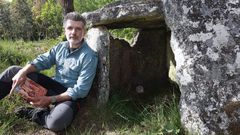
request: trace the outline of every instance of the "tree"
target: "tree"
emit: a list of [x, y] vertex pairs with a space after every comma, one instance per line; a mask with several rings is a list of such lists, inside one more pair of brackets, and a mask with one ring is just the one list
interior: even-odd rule
[[1, 39], [5, 39], [9, 38], [11, 34], [10, 33], [11, 25], [10, 14], [10, 10], [9, 6], [10, 4], [5, 2], [2, 0], [0, 0], [0, 37]]
[[86, 12], [92, 11], [102, 7], [103, 6], [110, 3], [117, 1], [118, 0], [75, 0], [74, 3], [74, 4], [76, 8], [75, 10], [81, 13]]
[[[40, 9], [41, 9], [39, 13], [35, 13], [33, 14], [37, 16], [34, 16], [34, 23], [36, 30], [36, 34], [38, 39], [47, 38], [55, 38], [61, 35], [62, 29], [62, 21], [61, 6], [54, 0], [49, 0], [43, 4]], [[33, 11], [35, 11], [34, 8]]]
[[28, 4], [27, 1], [28, 0], [13, 0], [11, 4], [10, 11], [11, 15], [10, 16], [12, 24], [12, 28], [14, 29], [11, 34], [12, 38], [15, 39], [19, 39], [21, 38], [25, 40], [30, 40], [32, 36], [33, 30], [33, 22], [31, 9]]
[[65, 15], [70, 12], [74, 11], [74, 1], [72, 0], [59, 0], [60, 3], [62, 7], [63, 15]]

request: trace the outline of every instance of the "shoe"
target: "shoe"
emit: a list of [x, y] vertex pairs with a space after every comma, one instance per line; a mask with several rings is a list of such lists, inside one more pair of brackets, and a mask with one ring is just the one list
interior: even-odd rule
[[27, 120], [33, 121], [39, 124], [40, 125], [44, 125], [45, 123], [45, 116], [49, 114], [50, 111], [49, 108], [40, 108], [24, 107], [20, 107], [16, 109], [14, 110], [16, 111], [14, 111], [17, 116], [17, 117], [22, 118], [29, 119]]
[[21, 118], [25, 118], [31, 120], [33, 118], [34, 112], [35, 109], [31, 107], [18, 107], [20, 108], [16, 108], [14, 111], [14, 113], [15, 113], [17, 117]]

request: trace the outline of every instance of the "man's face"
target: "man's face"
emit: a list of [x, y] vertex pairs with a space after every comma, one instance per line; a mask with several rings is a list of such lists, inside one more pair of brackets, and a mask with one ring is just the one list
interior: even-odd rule
[[84, 36], [85, 31], [84, 29], [84, 25], [81, 21], [77, 21], [67, 20], [64, 27], [66, 37], [70, 44], [70, 47], [77, 46], [75, 45], [80, 45], [79, 43], [81, 42]]

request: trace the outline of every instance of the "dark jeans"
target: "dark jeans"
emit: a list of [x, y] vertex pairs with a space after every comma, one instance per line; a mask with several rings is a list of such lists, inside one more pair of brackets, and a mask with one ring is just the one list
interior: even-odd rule
[[[65, 129], [66, 127], [70, 125], [78, 109], [78, 101], [74, 101], [70, 100], [71, 101], [66, 101], [59, 103], [58, 103], [50, 110], [46, 111], [46, 109], [42, 109], [36, 108], [34, 109], [42, 110], [42, 112], [40, 111], [35, 111], [39, 113], [38, 114], [33, 116], [38, 116], [33, 120], [44, 127], [54, 131], [57, 131]], [[57, 95], [62, 93], [66, 91], [67, 89], [62, 85], [51, 78], [44, 75], [40, 73], [35, 72], [27, 75], [30, 78], [44, 87], [48, 90], [47, 95], [48, 96]], [[8, 95], [11, 89], [12, 83], [12, 79], [17, 72], [22, 68], [18, 66], [12, 66], [8, 68], [5, 71], [0, 74], [0, 99], [4, 98], [7, 94]]]

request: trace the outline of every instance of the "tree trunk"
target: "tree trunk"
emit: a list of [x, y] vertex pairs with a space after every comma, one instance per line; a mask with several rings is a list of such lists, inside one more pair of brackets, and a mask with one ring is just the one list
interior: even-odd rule
[[74, 11], [74, 1], [72, 0], [59, 0], [60, 3], [62, 7], [63, 15], [65, 15], [70, 12]]

